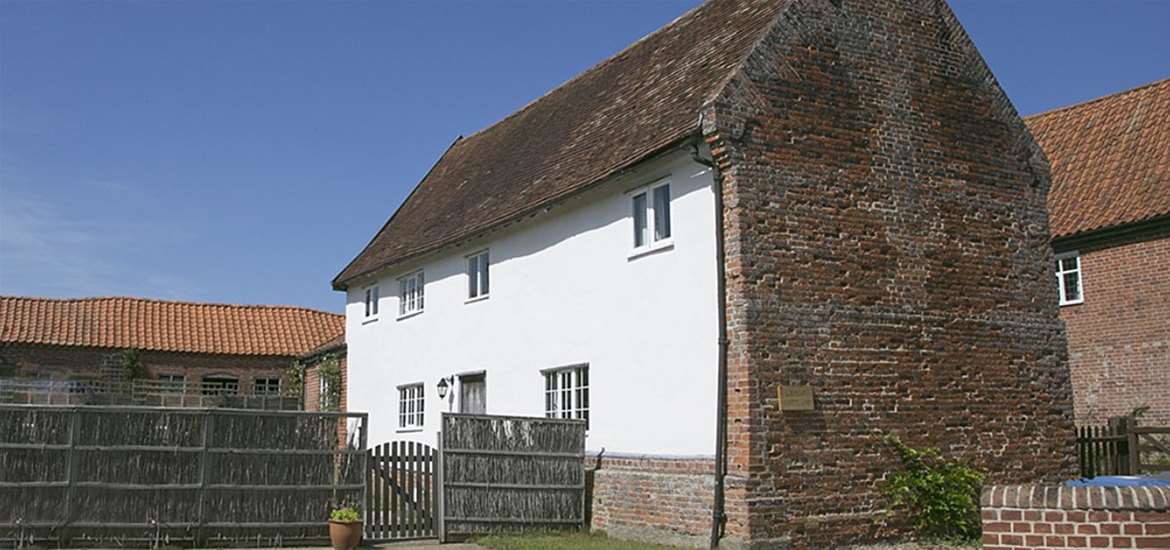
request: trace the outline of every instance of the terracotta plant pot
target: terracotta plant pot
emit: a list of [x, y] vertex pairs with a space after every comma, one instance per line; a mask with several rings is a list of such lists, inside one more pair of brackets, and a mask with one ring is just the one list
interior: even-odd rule
[[329, 520], [329, 531], [332, 547], [336, 550], [351, 550], [355, 548], [360, 544], [362, 535], [362, 521], [346, 522]]

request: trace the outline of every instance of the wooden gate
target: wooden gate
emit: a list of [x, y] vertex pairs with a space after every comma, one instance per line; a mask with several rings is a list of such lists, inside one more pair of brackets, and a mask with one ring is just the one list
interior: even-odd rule
[[435, 473], [436, 454], [433, 448], [421, 443], [410, 441], [394, 441], [375, 446], [369, 450], [364, 530], [364, 538], [369, 541], [382, 541], [408, 539], [431, 538], [435, 537], [435, 522], [433, 513], [435, 494]]

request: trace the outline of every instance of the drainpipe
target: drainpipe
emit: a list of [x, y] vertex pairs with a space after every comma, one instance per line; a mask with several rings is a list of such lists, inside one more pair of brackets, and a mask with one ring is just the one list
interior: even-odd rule
[[724, 482], [726, 474], [726, 434], [727, 412], [726, 396], [727, 392], [727, 361], [728, 349], [726, 307], [727, 302], [726, 289], [722, 179], [717, 163], [702, 157], [699, 152], [699, 147], [697, 143], [692, 148], [691, 156], [694, 161], [708, 167], [712, 170], [715, 200], [717, 289], [718, 346], [716, 424], [714, 488], [710, 538], [710, 549], [718, 548], [725, 521]]

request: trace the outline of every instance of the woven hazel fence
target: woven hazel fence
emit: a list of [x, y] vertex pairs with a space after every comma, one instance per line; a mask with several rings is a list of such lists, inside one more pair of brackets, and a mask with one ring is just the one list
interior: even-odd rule
[[586, 425], [582, 420], [453, 414], [447, 413], [443, 415], [440, 439], [440, 539], [459, 538], [478, 534], [534, 530], [579, 529], [583, 527], [585, 475], [583, 465]]
[[[170, 409], [131, 407], [64, 407], [0, 405], [0, 547], [52, 540], [58, 545], [129, 544], [226, 544], [279, 545], [289, 541], [326, 539], [326, 521], [331, 505], [360, 505], [364, 498], [366, 414], [213, 409]], [[342, 432], [350, 434], [351, 445], [338, 447]]]

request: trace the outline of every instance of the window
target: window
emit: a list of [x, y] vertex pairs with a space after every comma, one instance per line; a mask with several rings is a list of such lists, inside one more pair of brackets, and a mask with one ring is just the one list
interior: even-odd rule
[[339, 396], [334, 390], [330, 377], [318, 375], [318, 409], [322, 411], [331, 411], [336, 410], [338, 403]]
[[278, 395], [280, 392], [280, 377], [263, 377], [261, 378], [255, 378], [253, 385], [253, 392], [257, 395]]
[[488, 296], [489, 290], [489, 252], [485, 250], [467, 257], [468, 293], [468, 299], [474, 299]]
[[420, 312], [424, 309], [424, 289], [425, 283], [423, 270], [417, 272], [399, 279], [400, 286], [399, 315], [404, 316], [415, 313]]
[[634, 192], [632, 196], [634, 243], [634, 249], [652, 248], [668, 244], [672, 234], [670, 205], [671, 196], [669, 183], [660, 183]]
[[572, 418], [585, 420], [588, 428], [589, 416], [589, 388], [588, 365], [580, 365], [543, 371], [545, 379], [545, 416], [551, 418]]
[[378, 316], [378, 312], [380, 293], [378, 285], [374, 285], [365, 289], [365, 302], [364, 307], [365, 317], [369, 318]]
[[424, 398], [423, 385], [421, 383], [402, 386], [399, 386], [399, 429], [407, 429], [422, 428], [424, 421]]
[[239, 387], [238, 379], [230, 376], [207, 376], [203, 378], [202, 389], [204, 395], [234, 395], [238, 393]]
[[185, 376], [180, 374], [158, 374], [158, 380], [164, 391], [174, 393], [178, 393], [182, 391], [185, 383]]
[[1060, 302], [1060, 305], [1068, 305], [1079, 304], [1083, 302], [1083, 296], [1081, 270], [1079, 259], [1079, 253], [1075, 251], [1056, 255], [1056, 272]]

